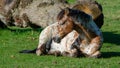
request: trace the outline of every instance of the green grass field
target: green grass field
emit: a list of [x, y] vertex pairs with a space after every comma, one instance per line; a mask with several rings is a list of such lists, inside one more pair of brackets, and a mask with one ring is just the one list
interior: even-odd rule
[[102, 4], [103, 8], [104, 16], [105, 14], [104, 24], [101, 30], [102, 30], [104, 38], [104, 42], [103, 46], [101, 50], [102, 54], [102, 57], [98, 59], [82, 57], [78, 58], [61, 57], [57, 57], [48, 55], [42, 56], [38, 56], [35, 54], [20, 54], [19, 52], [20, 50], [29, 49], [33, 49], [37, 47], [39, 34], [41, 30], [42, 29], [34, 30], [30, 29], [32, 28], [25, 28], [25, 29], [13, 27], [12, 26], [11, 30], [5, 29], [0, 29], [0, 68], [120, 68], [120, 0], [97, 0], [98, 2]]

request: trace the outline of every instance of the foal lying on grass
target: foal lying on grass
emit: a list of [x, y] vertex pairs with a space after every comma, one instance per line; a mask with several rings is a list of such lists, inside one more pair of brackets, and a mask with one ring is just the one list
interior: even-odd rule
[[[102, 45], [103, 41], [103, 39], [102, 34], [99, 28], [92, 19], [92, 17], [88, 15], [81, 11], [68, 8], [65, 9], [60, 12], [64, 12], [64, 10], [66, 10], [68, 14], [67, 17], [71, 19], [72, 19], [72, 20], [74, 23], [74, 28], [73, 28], [74, 30], [68, 34], [62, 39], [60, 43], [53, 42], [55, 41], [53, 39], [52, 42], [51, 47], [48, 53], [46, 54], [60, 55], [72, 57], [77, 57], [83, 55], [89, 57], [99, 57], [101, 53], [100, 54], [100, 49]], [[63, 26], [65, 22], [62, 22], [62, 24]], [[39, 52], [39, 48], [37, 51]]]
[[[84, 56], [91, 57], [99, 57], [100, 55], [100, 49], [102, 45], [103, 39], [101, 31], [99, 29], [92, 19], [92, 17], [81, 11], [68, 8], [63, 9], [60, 13], [60, 16], [57, 17], [59, 18], [57, 23], [55, 24], [61, 24], [59, 25], [63, 28], [62, 26], [66, 25], [66, 23], [72, 24], [72, 26], [68, 26], [68, 28], [72, 30], [69, 31], [66, 30], [68, 29], [64, 29], [63, 33], [65, 31], [67, 31], [65, 34], [64, 35], [64, 37], [62, 37], [61, 41], [57, 42], [53, 39], [51, 35], [55, 32], [56, 34], [56, 31], [54, 31], [52, 32], [48, 30], [51, 28], [47, 28], [53, 26], [49, 26], [42, 31], [40, 35], [38, 48], [35, 50], [37, 55], [48, 54], [56, 55], [60, 55], [72, 57], [76, 57], [81, 56], [82, 53]], [[55, 37], [56, 36], [57, 38], [57, 35], [53, 36]], [[48, 33], [50, 34], [45, 34]], [[66, 33], [67, 34], [67, 35], [65, 35]]]

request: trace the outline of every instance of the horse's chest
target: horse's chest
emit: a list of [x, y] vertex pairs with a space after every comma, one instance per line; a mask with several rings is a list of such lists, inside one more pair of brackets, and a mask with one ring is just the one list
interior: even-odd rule
[[57, 42], [52, 41], [51, 45], [51, 49], [49, 50], [56, 51], [61, 51], [59, 52], [67, 51], [71, 50], [73, 46], [72, 44], [75, 42], [79, 35], [77, 35], [79, 34], [74, 31], [73, 31], [71, 32], [67, 35], [67, 36], [62, 39], [60, 43], [55, 43]]

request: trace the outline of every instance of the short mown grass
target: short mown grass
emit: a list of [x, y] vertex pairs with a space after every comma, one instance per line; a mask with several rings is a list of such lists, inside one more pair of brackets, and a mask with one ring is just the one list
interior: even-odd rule
[[35, 30], [34, 30], [30, 28], [19, 28], [13, 27], [9, 29], [0, 29], [0, 68], [120, 68], [120, 0], [113, 0], [115, 1], [109, 0], [97, 0], [98, 2], [102, 4], [103, 8], [104, 16], [105, 14], [104, 24], [101, 30], [102, 30], [104, 38], [104, 42], [101, 50], [102, 54], [101, 58], [97, 59], [91, 58], [82, 57], [78, 58], [61, 57], [57, 57], [48, 55], [42, 56], [38, 56], [35, 54], [20, 54], [19, 52], [20, 50], [29, 49], [33, 49], [37, 47], [38, 43], [38, 38], [41, 31], [41, 29]]

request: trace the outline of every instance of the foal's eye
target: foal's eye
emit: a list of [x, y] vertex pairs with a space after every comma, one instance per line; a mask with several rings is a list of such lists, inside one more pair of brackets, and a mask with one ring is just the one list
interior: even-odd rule
[[67, 22], [65, 21], [61, 22], [60, 21], [60, 25], [63, 25]]
[[62, 25], [65, 24], [66, 21], [65, 20], [62, 24]]

